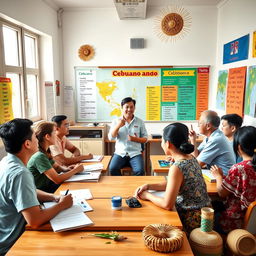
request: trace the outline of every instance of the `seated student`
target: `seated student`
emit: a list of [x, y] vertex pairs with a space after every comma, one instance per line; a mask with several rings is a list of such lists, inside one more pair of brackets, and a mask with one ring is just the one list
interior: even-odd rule
[[[200, 227], [201, 208], [211, 205], [210, 199], [207, 192], [206, 184], [202, 175], [201, 168], [197, 160], [190, 153], [194, 151], [194, 146], [188, 142], [188, 134], [189, 132], [187, 126], [181, 123], [173, 123], [164, 128], [162, 143], [161, 145], [166, 155], [170, 155], [175, 162], [172, 165], [169, 170], [167, 181], [156, 184], [145, 184], [135, 190], [135, 196], [143, 200], [149, 200], [158, 206], [167, 210], [172, 210], [175, 205], [184, 227], [189, 234], [194, 228]], [[147, 190], [156, 190], [161, 191], [165, 190], [165, 194], [163, 198], [148, 192]]]
[[141, 144], [145, 143], [147, 140], [147, 133], [144, 122], [140, 119], [134, 115], [136, 101], [130, 97], [128, 97], [123, 99], [121, 103], [122, 113], [122, 117], [117, 119], [112, 122], [110, 130], [108, 136], [110, 140], [116, 140], [115, 148], [115, 152], [111, 160], [109, 168], [111, 175], [117, 176], [121, 175], [121, 170], [124, 166], [131, 165], [134, 175], [139, 176], [144, 174], [144, 167], [142, 153], [142, 148]]
[[[51, 145], [50, 148], [51, 154], [56, 162], [61, 165], [68, 166], [72, 164], [75, 164], [83, 160], [92, 159], [93, 155], [91, 154], [86, 155], [82, 155], [80, 154], [80, 150], [71, 143], [66, 137], [67, 134], [69, 134], [69, 124], [65, 115], [57, 115], [52, 118], [52, 121], [56, 123], [57, 127], [56, 133], [57, 135], [57, 139], [55, 145]], [[64, 153], [65, 149], [73, 153], [73, 157], [65, 157]]]
[[[0, 126], [0, 137], [2, 138], [7, 154], [0, 162], [0, 255], [5, 255], [11, 247], [23, 232], [26, 222], [33, 227], [36, 228], [42, 224], [47, 222], [61, 211], [72, 206], [73, 202], [71, 195], [61, 196], [61, 197], [38, 190], [36, 190], [33, 177], [26, 167], [28, 160], [38, 149], [38, 144], [34, 133], [31, 128], [32, 121], [25, 119], [15, 119]], [[44, 202], [47, 201], [54, 201], [59, 202], [51, 208], [45, 209], [40, 207], [40, 202]]]
[[[233, 137], [235, 132], [242, 126], [243, 120], [239, 115], [235, 114], [226, 114], [221, 117], [221, 127], [222, 131], [224, 134], [228, 139], [233, 149]], [[236, 162], [237, 163], [242, 161], [242, 158], [238, 155], [235, 154]]]
[[208, 169], [213, 165], [217, 165], [221, 167], [225, 175], [226, 175], [231, 166], [235, 163], [235, 157], [231, 146], [228, 140], [224, 135], [218, 128], [220, 124], [220, 119], [215, 111], [207, 110], [201, 113], [199, 121], [199, 130], [200, 134], [207, 136], [197, 149], [196, 142], [196, 134], [194, 130], [190, 130], [189, 137], [192, 143], [195, 147], [193, 154], [197, 159], [199, 163], [202, 167], [206, 165]]
[[220, 197], [223, 198], [223, 204], [224, 206], [221, 212], [216, 212], [215, 221], [216, 225], [215, 229], [219, 232], [223, 233], [227, 233], [232, 230], [242, 228], [245, 214], [248, 207], [251, 202], [256, 201], [256, 128], [251, 126], [245, 126], [238, 129], [234, 135], [234, 150], [242, 157], [243, 161], [232, 166], [225, 178], [223, 178], [222, 170], [216, 166], [211, 167], [212, 174], [215, 176], [217, 184], [217, 190]]
[[[60, 183], [61, 183], [75, 174], [83, 170], [83, 164], [78, 164], [72, 168], [65, 169], [54, 162], [51, 155], [49, 150], [49, 146], [54, 145], [56, 140], [56, 127], [55, 123], [51, 122], [40, 122], [34, 129], [36, 137], [37, 137], [39, 145], [39, 151], [34, 154], [30, 159], [27, 165], [28, 168], [32, 173], [34, 177], [36, 187], [44, 191], [53, 193], [58, 188]], [[65, 172], [60, 174], [59, 172]]]

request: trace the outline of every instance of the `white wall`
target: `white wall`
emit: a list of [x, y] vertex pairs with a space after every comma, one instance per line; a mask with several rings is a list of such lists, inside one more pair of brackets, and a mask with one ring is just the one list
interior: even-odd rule
[[[44, 81], [53, 81], [53, 82], [57, 79], [62, 81], [63, 77], [63, 68], [60, 62], [61, 58], [60, 54], [62, 54], [61, 42], [61, 38], [59, 38], [59, 30], [57, 24], [57, 12], [46, 4], [41, 0], [0, 0], [0, 17], [6, 18], [10, 21], [17, 23], [24, 26], [33, 31], [41, 35], [40, 42], [41, 42], [40, 49], [41, 64], [43, 68], [43, 71], [41, 75], [42, 85]], [[62, 100], [57, 99], [57, 113], [62, 111]], [[43, 96], [43, 104], [44, 102], [44, 98]], [[44, 93], [44, 89], [42, 92]]]
[[[192, 25], [190, 33], [182, 40], [172, 43], [166, 43], [161, 41], [153, 31], [154, 19], [159, 13], [159, 9], [151, 8], [147, 9], [147, 18], [144, 20], [120, 20], [115, 9], [116, 8], [95, 8], [80, 10], [65, 10], [63, 14], [63, 35], [64, 81], [65, 85], [69, 85], [75, 86], [74, 71], [74, 66], [143, 66], [166, 65], [213, 65], [215, 62], [217, 26], [217, 7], [201, 6], [198, 7], [186, 6], [192, 17]], [[78, 56], [78, 50], [80, 46], [88, 43], [94, 47], [96, 53], [94, 58], [87, 62], [80, 60]], [[145, 38], [146, 44], [145, 49], [130, 49], [130, 38]], [[159, 124], [162, 127], [166, 125], [162, 123], [158, 123], [149, 125], [153, 133], [159, 130]], [[67, 112], [70, 118], [74, 119], [74, 111], [64, 108], [66, 114]]]
[[[210, 103], [210, 108], [215, 109], [215, 101], [217, 88], [218, 70], [226, 70], [231, 68], [238, 67], [256, 65], [256, 58], [252, 58], [252, 40], [253, 32], [256, 31], [255, 13], [256, 13], [256, 0], [228, 0], [219, 6], [218, 17], [217, 51], [216, 60], [216, 66], [213, 73], [213, 77], [211, 86], [210, 91], [210, 95], [212, 95]], [[250, 34], [249, 51], [249, 56], [248, 60], [240, 61], [227, 64], [223, 65], [223, 45], [247, 34]], [[256, 126], [256, 119], [245, 115], [244, 120], [244, 124], [248, 125], [249, 124]], [[225, 114], [224, 112], [218, 111], [220, 115]]]

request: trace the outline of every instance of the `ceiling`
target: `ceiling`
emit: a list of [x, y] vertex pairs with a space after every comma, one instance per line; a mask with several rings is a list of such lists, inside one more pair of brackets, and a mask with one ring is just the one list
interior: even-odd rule
[[[56, 9], [63, 8], [63, 9], [76, 8], [108, 8], [115, 7], [114, 0], [42, 0], [44, 1]], [[188, 5], [188, 6], [192, 5], [194, 6], [199, 5], [216, 6], [221, 2], [224, 0], [147, 0], [147, 5], [150, 6], [158, 6], [179, 5]]]

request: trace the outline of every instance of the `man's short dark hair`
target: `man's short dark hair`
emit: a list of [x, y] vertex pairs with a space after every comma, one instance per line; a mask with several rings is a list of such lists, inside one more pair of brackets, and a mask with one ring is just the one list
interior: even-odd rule
[[221, 120], [226, 120], [228, 122], [229, 126], [235, 126], [236, 128], [237, 129], [241, 127], [243, 122], [243, 118], [237, 114], [225, 114], [227, 115], [223, 115], [221, 118]]
[[5, 123], [0, 126], [0, 137], [2, 138], [5, 148], [6, 152], [13, 154], [15, 154], [21, 151], [23, 143], [27, 140], [31, 140], [32, 138], [33, 131], [32, 131], [31, 127], [33, 123], [30, 119], [26, 119], [17, 118]]
[[131, 102], [133, 102], [134, 106], [136, 105], [136, 100], [135, 100], [130, 97], [128, 97], [124, 98], [121, 102], [121, 107], [123, 107], [126, 103]]
[[65, 115], [55, 115], [57, 116], [53, 116], [51, 120], [51, 121], [56, 123], [58, 128], [59, 127], [60, 127], [62, 123], [62, 121], [66, 120], [67, 118], [67, 116]]

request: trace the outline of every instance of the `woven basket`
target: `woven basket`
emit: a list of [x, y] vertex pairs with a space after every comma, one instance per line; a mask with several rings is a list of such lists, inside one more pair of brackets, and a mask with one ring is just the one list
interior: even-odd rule
[[143, 237], [145, 245], [150, 249], [154, 251], [161, 252], [172, 252], [179, 249], [182, 245], [183, 241], [183, 236], [184, 236], [183, 232], [179, 229], [171, 225], [165, 224], [152, 224], [145, 227], [142, 232]]

